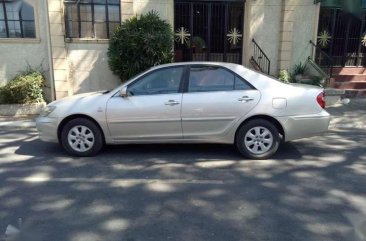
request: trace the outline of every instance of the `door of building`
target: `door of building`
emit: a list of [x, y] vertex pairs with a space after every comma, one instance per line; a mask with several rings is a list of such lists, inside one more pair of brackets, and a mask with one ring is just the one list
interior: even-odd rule
[[[366, 24], [365, 26], [366, 17], [365, 13], [357, 16], [351, 14], [343, 11], [341, 9], [321, 8], [318, 31], [318, 38], [317, 43], [322, 49], [325, 52], [332, 58], [334, 66], [366, 66]], [[328, 59], [324, 58], [320, 58], [320, 64], [326, 67]], [[321, 56], [317, 56], [318, 60]]]
[[175, 0], [174, 13], [175, 24], [174, 28], [175, 32], [175, 62], [190, 61], [209, 61], [228, 62], [241, 64], [242, 60], [244, 15], [244, 0], [234, 1], [207, 1]]

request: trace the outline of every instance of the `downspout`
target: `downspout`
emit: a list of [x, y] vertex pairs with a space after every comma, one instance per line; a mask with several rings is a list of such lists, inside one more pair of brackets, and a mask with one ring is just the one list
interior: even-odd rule
[[252, 16], [251, 17], [252, 6], [251, 2], [248, 0], [244, 2], [244, 17], [243, 32], [244, 36], [243, 40], [242, 59], [242, 64], [247, 67], [250, 65], [250, 59], [252, 52], [251, 46], [254, 33], [251, 30], [251, 23], [250, 23]]
[[[313, 39], [312, 39], [314, 43], [317, 43], [317, 38], [319, 30], [318, 28], [319, 28], [320, 11], [320, 3], [318, 3], [320, 2], [316, 3], [316, 15], [314, 25], [314, 30]], [[312, 48], [311, 57], [312, 57], [314, 61], [315, 59], [316, 48]]]
[[50, 77], [51, 98], [52, 101], [56, 100], [55, 99], [55, 88], [54, 75], [53, 60], [53, 56], [51, 44], [50, 22], [49, 18], [49, 14], [48, 1], [43, 1], [45, 5], [44, 6], [46, 10], [46, 28], [47, 42], [47, 46], [49, 54], [49, 59]]

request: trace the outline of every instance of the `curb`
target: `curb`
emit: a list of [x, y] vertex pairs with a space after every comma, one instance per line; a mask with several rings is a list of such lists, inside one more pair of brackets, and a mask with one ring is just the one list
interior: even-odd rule
[[0, 104], [0, 115], [3, 116], [17, 116], [34, 115], [38, 115], [46, 105], [45, 101], [40, 103], [26, 104]]
[[17, 121], [1, 121], [0, 124], [0, 128], [4, 129], [5, 128], [12, 128], [16, 127], [19, 128], [36, 127], [36, 123], [34, 121], [28, 120], [19, 120]]

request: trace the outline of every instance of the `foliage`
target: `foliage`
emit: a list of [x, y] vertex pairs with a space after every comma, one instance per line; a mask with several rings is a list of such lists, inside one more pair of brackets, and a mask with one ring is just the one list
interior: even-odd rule
[[281, 70], [279, 73], [279, 80], [282, 82], [286, 83], [290, 83], [291, 77], [288, 71], [286, 70]]
[[312, 77], [311, 78], [311, 85], [313, 85], [323, 87], [322, 82], [323, 82], [323, 78], [318, 76], [314, 76]]
[[42, 88], [44, 85], [45, 80], [43, 72], [39, 69], [34, 69], [28, 66], [27, 70], [24, 71], [15, 76], [13, 79], [4, 86], [0, 87], [0, 104], [20, 104], [39, 103], [44, 101], [43, 96], [43, 92]]
[[116, 29], [112, 37], [111, 37], [108, 51], [109, 65], [114, 74], [118, 75], [121, 80], [124, 81], [141, 72], [153, 66], [172, 62], [173, 58], [173, 34], [171, 25], [160, 18], [157, 12], [151, 11], [145, 15], [137, 16], [123, 22], [121, 26]]
[[303, 75], [306, 71], [307, 69], [306, 64], [302, 64], [302, 62], [299, 63], [294, 66], [293, 74], [294, 76], [299, 75]]

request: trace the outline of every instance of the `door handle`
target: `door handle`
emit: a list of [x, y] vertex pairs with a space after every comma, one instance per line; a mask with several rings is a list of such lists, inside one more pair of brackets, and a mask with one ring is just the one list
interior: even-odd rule
[[178, 105], [181, 103], [174, 100], [169, 100], [169, 101], [165, 103], [165, 105], [172, 106]]
[[238, 101], [247, 103], [248, 102], [255, 100], [254, 99], [247, 96], [244, 96], [240, 98], [239, 97]]

